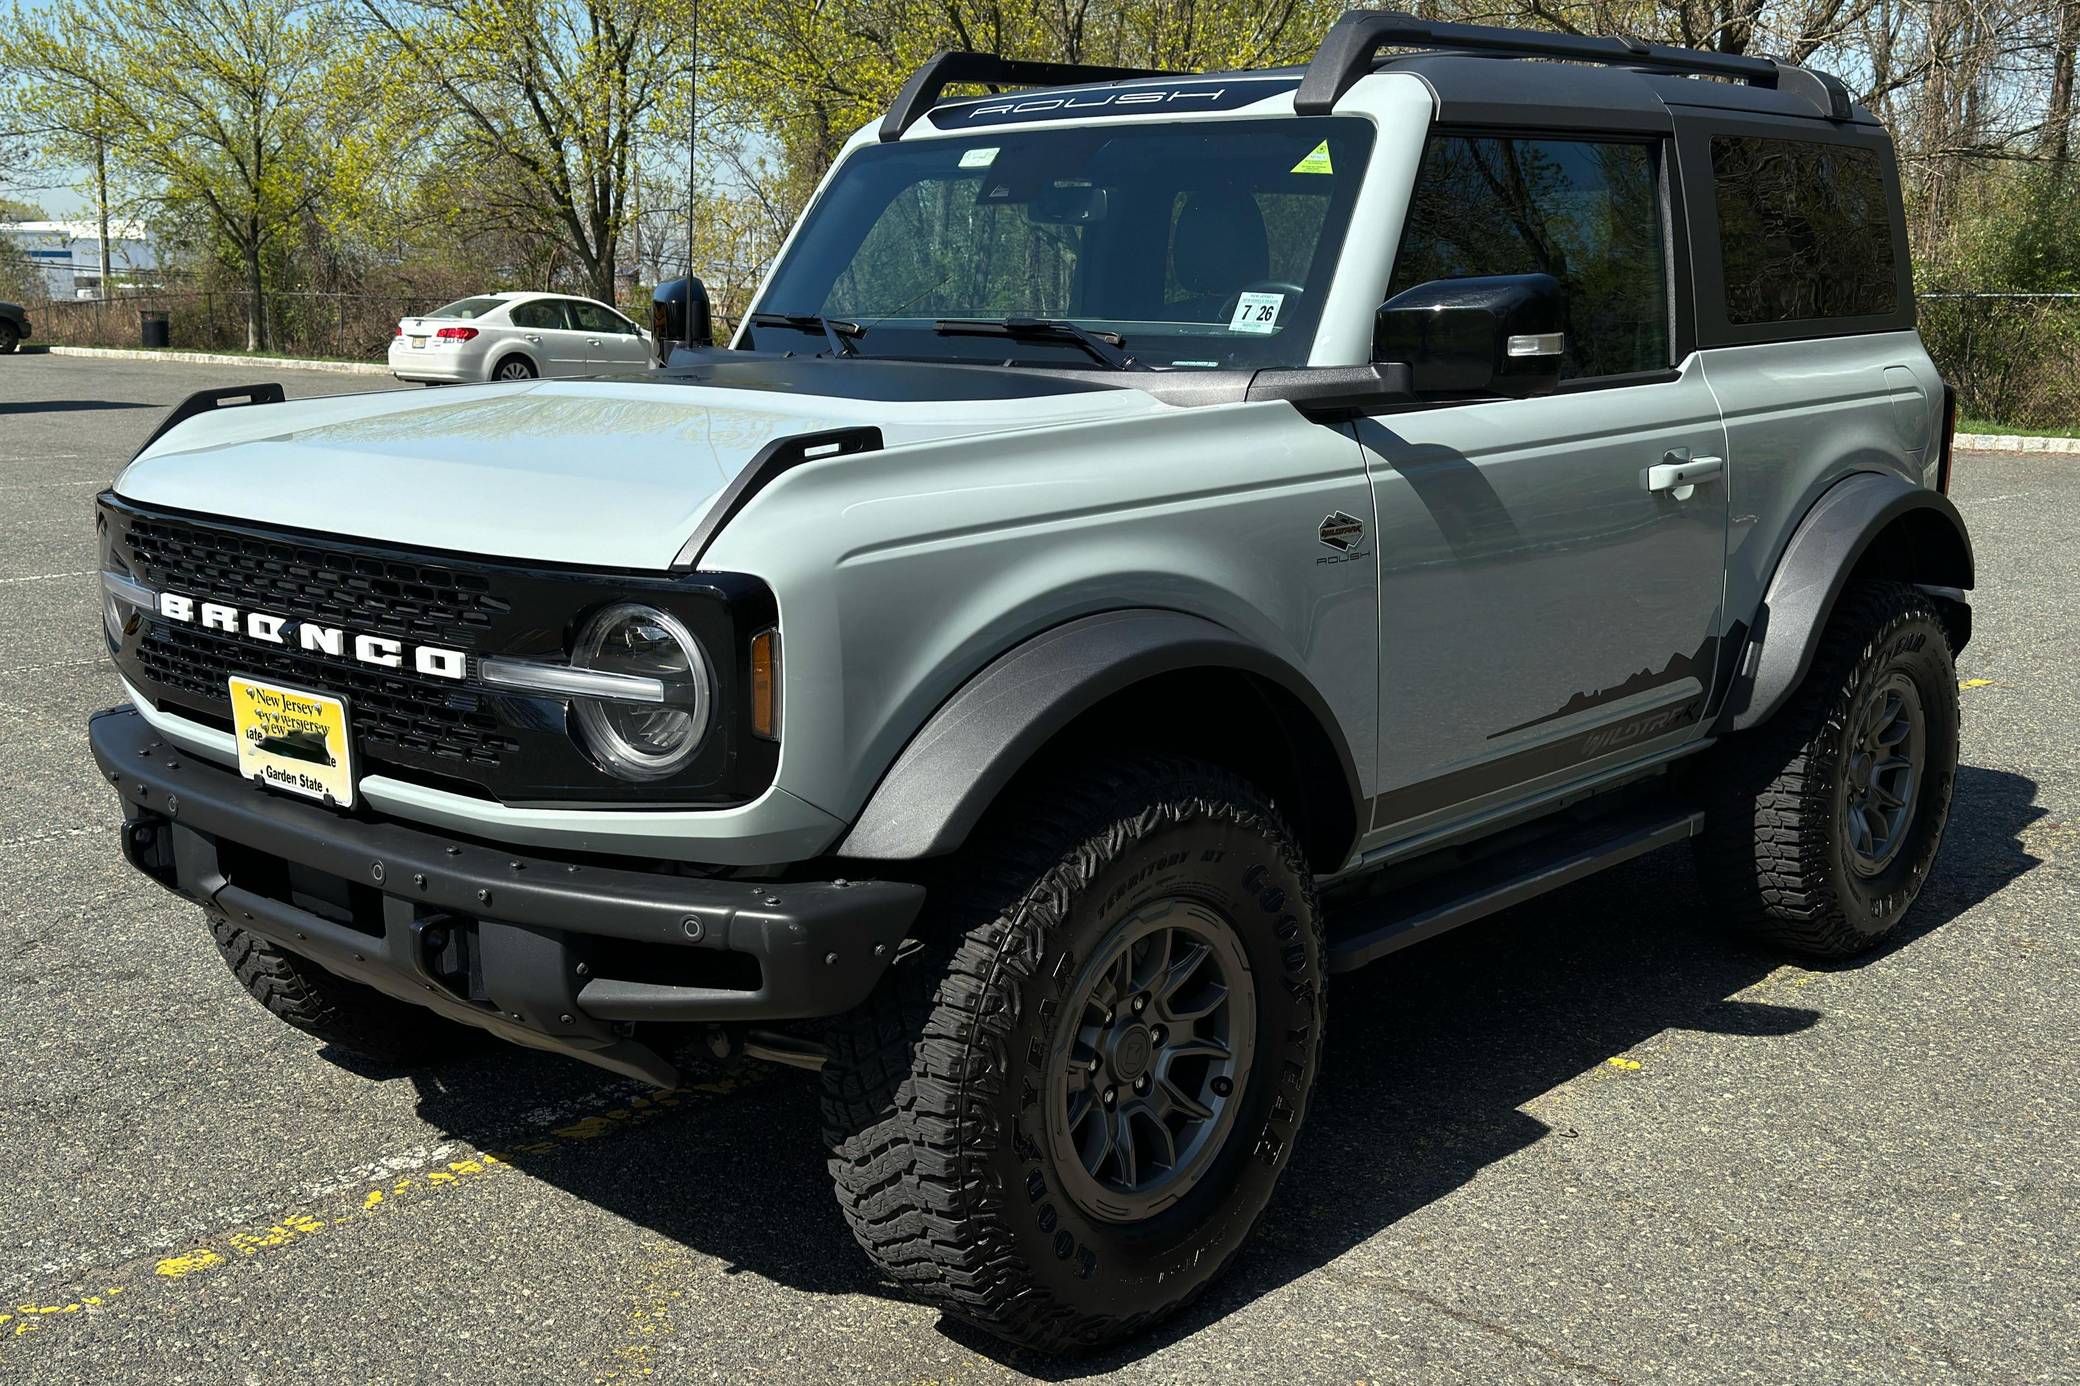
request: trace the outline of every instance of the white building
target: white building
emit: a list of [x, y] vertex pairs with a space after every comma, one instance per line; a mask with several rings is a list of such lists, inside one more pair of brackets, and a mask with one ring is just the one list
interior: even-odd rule
[[[99, 223], [89, 220], [44, 221], [0, 222], [0, 233], [26, 254], [42, 270], [50, 299], [96, 298], [102, 296]], [[155, 276], [159, 263], [141, 222], [110, 222], [110, 257], [112, 276], [119, 286]]]

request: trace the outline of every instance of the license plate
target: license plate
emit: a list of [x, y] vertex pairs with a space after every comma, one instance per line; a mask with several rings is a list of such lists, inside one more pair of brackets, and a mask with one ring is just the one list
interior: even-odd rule
[[345, 704], [336, 698], [234, 677], [229, 682], [241, 774], [271, 788], [343, 807], [352, 806], [354, 788]]
[[425, 349], [428, 339], [424, 336], [410, 336], [408, 339], [411, 349]]

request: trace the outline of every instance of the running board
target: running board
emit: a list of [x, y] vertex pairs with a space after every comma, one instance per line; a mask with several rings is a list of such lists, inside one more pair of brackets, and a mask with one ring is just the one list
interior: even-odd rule
[[1529, 900], [1616, 865], [1696, 835], [1702, 829], [1702, 812], [1659, 807], [1650, 811], [1613, 815], [1471, 864], [1399, 891], [1389, 887], [1381, 894], [1330, 911], [1330, 971], [1351, 971], [1417, 942]]

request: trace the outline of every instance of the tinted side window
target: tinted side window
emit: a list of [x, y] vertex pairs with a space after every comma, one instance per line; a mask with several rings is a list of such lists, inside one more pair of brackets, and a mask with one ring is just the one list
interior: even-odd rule
[[1430, 140], [1418, 175], [1389, 291], [1393, 294], [1435, 279], [1543, 272], [1559, 280], [1566, 292], [1570, 322], [1562, 378], [1595, 377], [1666, 369], [1670, 365], [1667, 281], [1654, 151], [1646, 144], [1442, 136]]
[[1894, 314], [1898, 308], [1898, 286], [1889, 203], [1874, 150], [1808, 141], [1754, 137], [1713, 136], [1711, 154], [1729, 323], [1738, 325]]
[[509, 316], [514, 325], [525, 328], [538, 329], [564, 329], [567, 323], [559, 300], [534, 300], [517, 305], [511, 309]]

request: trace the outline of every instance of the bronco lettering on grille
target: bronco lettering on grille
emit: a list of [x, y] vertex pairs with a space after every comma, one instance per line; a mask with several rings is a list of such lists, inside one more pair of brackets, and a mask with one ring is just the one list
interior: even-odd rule
[[238, 608], [170, 592], [158, 593], [157, 612], [165, 619], [286, 648], [292, 645], [304, 652], [349, 659], [378, 668], [404, 669], [408, 650], [412, 669], [421, 675], [461, 681], [466, 675], [467, 657], [463, 651], [423, 645], [410, 647], [393, 638], [355, 633], [309, 621]]

